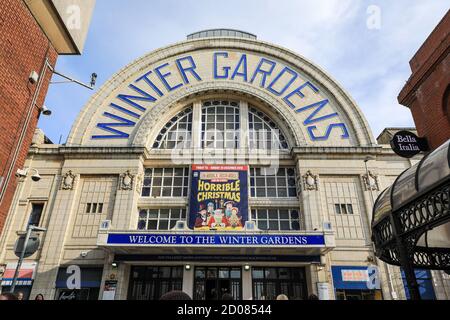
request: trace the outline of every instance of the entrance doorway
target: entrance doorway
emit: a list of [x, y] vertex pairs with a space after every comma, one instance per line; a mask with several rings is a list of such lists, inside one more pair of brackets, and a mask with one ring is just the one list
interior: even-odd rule
[[234, 300], [241, 300], [242, 292], [241, 267], [195, 267], [194, 294], [194, 299], [199, 300], [221, 300], [224, 294], [231, 294]]
[[307, 298], [307, 291], [305, 271], [304, 267], [254, 267], [252, 270], [253, 292], [253, 299], [258, 300], [275, 300], [279, 294], [286, 294], [290, 300], [303, 300]]
[[128, 300], [159, 300], [162, 295], [173, 290], [182, 290], [183, 274], [183, 266], [133, 266], [131, 269], [128, 296]]

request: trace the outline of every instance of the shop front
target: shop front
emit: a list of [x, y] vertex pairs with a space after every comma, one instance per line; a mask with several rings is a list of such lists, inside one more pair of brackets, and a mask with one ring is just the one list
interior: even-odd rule
[[58, 271], [57, 278], [55, 284], [56, 292], [54, 300], [97, 300], [99, 295], [102, 274], [103, 272], [103, 266], [84, 267], [72, 266], [70, 267], [60, 267]]
[[375, 266], [370, 267], [358, 266], [332, 266], [333, 286], [334, 284], [336, 300], [382, 300], [382, 293], [380, 289], [380, 284], [378, 270]]
[[[37, 263], [31, 263], [27, 262], [22, 264], [18, 273], [17, 280], [14, 292], [17, 293], [21, 292], [23, 295], [23, 299], [29, 299], [33, 284], [34, 279], [36, 274]], [[1, 280], [1, 288], [0, 292], [9, 292], [13, 281], [17, 266], [17, 263], [7, 263], [3, 276]]]

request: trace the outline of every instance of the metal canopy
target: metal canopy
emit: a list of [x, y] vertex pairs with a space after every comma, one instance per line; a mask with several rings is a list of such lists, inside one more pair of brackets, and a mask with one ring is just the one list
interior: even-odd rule
[[450, 139], [431, 153], [423, 157], [421, 161], [399, 175], [394, 183], [380, 194], [374, 205], [372, 220], [372, 239], [375, 244], [376, 254], [379, 258], [387, 263], [400, 266], [404, 269], [408, 281], [413, 287], [417, 285], [414, 275], [414, 268], [441, 270], [450, 270]]

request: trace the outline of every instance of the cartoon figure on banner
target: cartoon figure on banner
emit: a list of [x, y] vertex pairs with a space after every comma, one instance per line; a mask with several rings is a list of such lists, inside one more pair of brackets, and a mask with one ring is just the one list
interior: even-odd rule
[[207, 206], [207, 212], [208, 218], [214, 215], [215, 206], [213, 202], [209, 202]]
[[200, 204], [200, 210], [196, 219], [195, 223], [195, 227], [198, 228], [204, 227], [208, 226], [208, 222], [209, 218], [207, 210], [205, 209], [203, 204]]
[[228, 201], [226, 202], [225, 203], [225, 215], [227, 219], [229, 219], [232, 213], [232, 209], [234, 204], [233, 201]]
[[224, 228], [228, 226], [228, 221], [224, 215], [223, 211], [220, 207], [220, 209], [216, 209], [214, 212], [214, 216], [212, 216], [210, 217], [208, 225], [212, 231], [213, 230], [219, 228]]
[[231, 214], [229, 218], [228, 219], [228, 223], [232, 228], [241, 227], [242, 227], [242, 225], [241, 221], [242, 217], [238, 216], [238, 208], [234, 207], [231, 210]]

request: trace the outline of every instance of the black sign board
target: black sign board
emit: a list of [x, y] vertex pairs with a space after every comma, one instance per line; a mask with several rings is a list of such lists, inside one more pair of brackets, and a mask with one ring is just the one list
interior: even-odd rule
[[[25, 258], [30, 256], [34, 254], [38, 249], [40, 244], [40, 241], [38, 236], [34, 234], [32, 234], [29, 239], [27, 243], [27, 247], [25, 248], [25, 252], [24, 256]], [[20, 257], [22, 252], [24, 249], [24, 244], [26, 236], [27, 235], [21, 235], [16, 241], [14, 248], [15, 256]]]
[[428, 151], [429, 147], [426, 139], [418, 137], [418, 136], [411, 132], [403, 130], [396, 133], [390, 141], [391, 147], [396, 154], [402, 157], [410, 158], [422, 151]]

